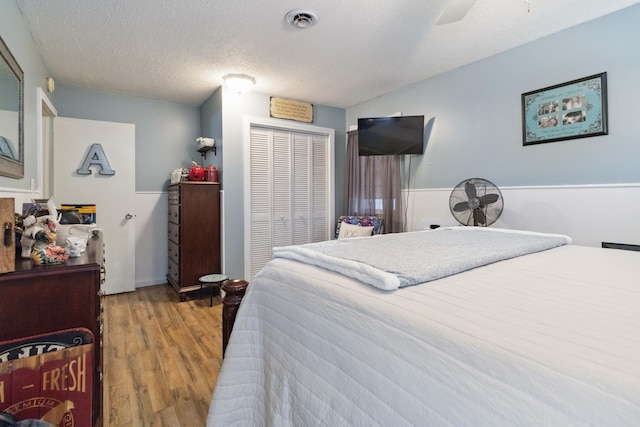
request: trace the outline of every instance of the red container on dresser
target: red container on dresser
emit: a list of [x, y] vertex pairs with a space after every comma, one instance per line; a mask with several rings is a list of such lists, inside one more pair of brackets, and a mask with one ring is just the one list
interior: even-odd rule
[[219, 178], [217, 169], [214, 166], [210, 165], [204, 168], [204, 181], [213, 182], [219, 182]]

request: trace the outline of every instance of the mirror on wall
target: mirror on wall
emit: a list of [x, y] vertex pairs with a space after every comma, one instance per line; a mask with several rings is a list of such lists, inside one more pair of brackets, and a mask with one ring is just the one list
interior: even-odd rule
[[24, 150], [23, 140], [24, 116], [24, 73], [0, 36], [0, 55], [2, 59], [0, 63], [0, 175], [21, 179], [24, 175], [24, 160], [23, 156]]

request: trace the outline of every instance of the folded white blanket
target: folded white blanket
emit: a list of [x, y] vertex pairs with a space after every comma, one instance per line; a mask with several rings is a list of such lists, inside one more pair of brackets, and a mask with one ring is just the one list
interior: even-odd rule
[[549, 249], [571, 243], [569, 236], [511, 230], [470, 227], [451, 227], [427, 231], [401, 233], [328, 241], [295, 246], [277, 247], [273, 249], [273, 258], [287, 258], [322, 267], [356, 279], [384, 290], [392, 290], [433, 280], [499, 261]]

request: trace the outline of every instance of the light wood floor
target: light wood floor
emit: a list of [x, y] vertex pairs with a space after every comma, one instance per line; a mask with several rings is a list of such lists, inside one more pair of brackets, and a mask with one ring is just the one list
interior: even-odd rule
[[[104, 426], [124, 427], [129, 426], [204, 426], [209, 404], [222, 360], [222, 334], [221, 321], [222, 305], [219, 297], [214, 297], [214, 307], [209, 307], [209, 296], [206, 289], [204, 299], [190, 299], [181, 303], [176, 292], [168, 284], [141, 288], [130, 293], [107, 296], [103, 299], [104, 311], [103, 355], [104, 359], [103, 400], [103, 418]], [[198, 297], [198, 291], [193, 296]]]

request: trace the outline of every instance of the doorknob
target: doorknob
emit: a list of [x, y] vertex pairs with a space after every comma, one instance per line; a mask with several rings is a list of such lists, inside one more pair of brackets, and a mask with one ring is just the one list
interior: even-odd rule
[[133, 215], [129, 213], [128, 212], [125, 216], [125, 220], [126, 219], [128, 220], [133, 218]]

